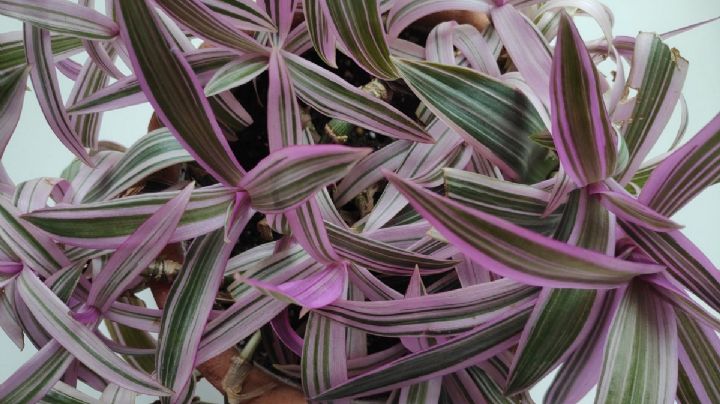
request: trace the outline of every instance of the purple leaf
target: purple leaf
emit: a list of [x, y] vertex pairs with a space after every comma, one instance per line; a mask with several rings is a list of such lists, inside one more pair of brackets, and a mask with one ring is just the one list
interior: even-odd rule
[[607, 178], [613, 174], [615, 170], [617, 136], [611, 124], [604, 102], [596, 68], [574, 24], [565, 12], [561, 12], [559, 32], [552, 67], [551, 95], [552, 109], [552, 136], [561, 162], [565, 171], [578, 186], [584, 186]]
[[656, 265], [635, 263], [618, 259], [553, 240], [482, 212], [468, 208], [419, 187], [390, 173], [385, 174], [409, 201], [411, 205], [445, 237], [469, 258], [497, 273], [532, 285], [556, 287], [591, 288], [613, 288], [623, 284], [638, 275], [657, 272], [662, 268]]

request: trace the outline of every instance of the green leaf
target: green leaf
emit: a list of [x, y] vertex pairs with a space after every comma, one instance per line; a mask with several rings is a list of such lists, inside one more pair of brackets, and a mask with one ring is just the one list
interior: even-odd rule
[[549, 200], [550, 194], [537, 188], [520, 184], [513, 183], [466, 171], [447, 168], [444, 170], [445, 192], [448, 197], [465, 205], [507, 220], [517, 225], [545, 235], [552, 235], [560, 222], [562, 211], [558, 211], [544, 217], [544, 212]]
[[149, 133], [138, 140], [129, 148], [118, 162], [98, 180], [82, 199], [83, 203], [97, 202], [110, 199], [117, 196], [118, 194], [152, 174], [173, 165], [193, 161], [192, 157], [184, 150], [182, 146], [166, 128], [162, 128]]
[[636, 39], [635, 50], [631, 72], [628, 82], [628, 86], [637, 90], [634, 108], [629, 120], [624, 124], [622, 130], [629, 150], [629, 163], [626, 169], [616, 175], [621, 184], [625, 184], [636, 172], [664, 130], [681, 95], [681, 91], [688, 71], [688, 61], [679, 56], [678, 52], [664, 43], [659, 35], [652, 33], [640, 33]]
[[[219, 229], [193, 241], [179, 275], [173, 283], [167, 300], [159, 334], [156, 361], [158, 379], [165, 385], [170, 386], [178, 395], [192, 376], [197, 349], [220, 284], [228, 258], [235, 243], [225, 242], [223, 229]], [[244, 225], [235, 225], [229, 240], [235, 240]]]
[[193, 156], [197, 162], [219, 181], [231, 186], [237, 185], [244, 175], [244, 171], [235, 158], [215, 119], [214, 115], [198, 81], [184, 55], [178, 49], [172, 49], [166, 38], [153, 8], [148, 5], [147, 0], [129, 2], [125, 1], [117, 2], [122, 21], [121, 30], [129, 52], [132, 66], [138, 77], [140, 86], [154, 108], [160, 119]]
[[639, 281], [631, 283], [627, 289], [611, 327], [606, 346], [603, 369], [595, 402], [640, 403], [674, 403], [677, 377], [677, 349], [678, 335], [675, 315], [671, 307], [661, 299], [646, 285]]
[[386, 41], [377, 1], [373, 0], [356, 0], [352, 1], [334, 0], [327, 0], [328, 10], [337, 33], [350, 54], [357, 63], [373, 75], [381, 79], [390, 80], [398, 78], [398, 71], [390, 57], [390, 52]]
[[459, 134], [481, 154], [502, 169], [509, 178], [527, 182], [537, 182], [546, 178], [550, 168], [545, 161], [547, 151], [533, 141], [530, 136], [537, 136], [547, 131], [542, 119], [525, 95], [493, 78], [468, 68], [434, 63], [413, 61], [403, 59], [398, 61], [397, 65], [403, 77], [412, 90], [431, 111]]
[[247, 54], [230, 62], [218, 70], [204, 87], [204, 91], [207, 96], [215, 95], [224, 91], [229, 90], [247, 83], [268, 69], [268, 58], [263, 55]]

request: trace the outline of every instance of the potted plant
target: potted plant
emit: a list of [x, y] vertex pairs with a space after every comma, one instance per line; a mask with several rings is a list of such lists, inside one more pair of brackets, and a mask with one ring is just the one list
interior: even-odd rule
[[[719, 177], [720, 116], [658, 158], [647, 157], [679, 103], [688, 63], [663, 41], [676, 33], [613, 37], [611, 11], [594, 1], [509, 2], [422, 0], [307, 0], [301, 1], [199, 0], [107, 0], [103, 14], [89, 0], [0, 1], [0, 14], [24, 20], [24, 31], [0, 35], [0, 144], [3, 150], [17, 123], [28, 81], [52, 130], [76, 158], [57, 178], [40, 178], [17, 184], [0, 175], [0, 327], [22, 349], [25, 336], [39, 351], [0, 386], [0, 402], [133, 402], [139, 394], [174, 403], [196, 401], [196, 382], [204, 377], [231, 402], [532, 402], [528, 390], [555, 370], [544, 400], [550, 403], [578, 402], [597, 384], [596, 402], [718, 402], [720, 274], [707, 257], [685, 237], [672, 215]], [[156, 111], [147, 134], [127, 149], [97, 137], [102, 112], [146, 102]], [[592, 42], [582, 39], [573, 21], [581, 13], [596, 20], [605, 36]], [[68, 100], [59, 95], [57, 71], [76, 82]], [[82, 66], [68, 57], [81, 52], [89, 56]], [[94, 397], [77, 389], [79, 381], [97, 391]], [[615, 66], [611, 74], [597, 66], [605, 62]]]

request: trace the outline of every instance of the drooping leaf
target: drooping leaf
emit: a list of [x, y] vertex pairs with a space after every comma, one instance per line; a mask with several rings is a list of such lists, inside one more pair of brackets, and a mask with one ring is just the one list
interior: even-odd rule
[[626, 169], [618, 176], [620, 184], [625, 184], [635, 173], [658, 139], [667, 124], [678, 101], [681, 96], [681, 92], [688, 70], [688, 62], [661, 40], [660, 36], [650, 33], [641, 33], [636, 40], [633, 64], [628, 82], [629, 86], [638, 90], [631, 118], [623, 125], [624, 137], [628, 145], [629, 157], [629, 162]]
[[716, 310], [720, 310], [720, 300], [718, 292], [720, 288], [720, 271], [700, 249], [678, 230], [667, 232], [659, 233], [619, 219], [618, 223], [624, 231], [638, 246], [641, 250], [655, 261], [666, 266], [667, 273], [710, 306]]
[[303, 390], [307, 396], [315, 396], [346, 381], [348, 377], [347, 372], [346, 336], [346, 326], [313, 312], [309, 317], [305, 332], [301, 363], [301, 376]]
[[545, 402], [577, 402], [581, 399], [597, 384], [602, 370], [604, 349], [610, 327], [622, 297], [623, 288], [606, 291], [604, 299], [598, 301], [599, 311], [596, 321], [592, 324], [592, 328], [584, 340], [565, 361], [558, 371], [551, 385], [546, 392], [544, 398]]
[[601, 204], [609, 211], [613, 213], [623, 220], [657, 232], [666, 232], [676, 230], [683, 227], [683, 226], [660, 214], [639, 202], [638, 200], [629, 195], [625, 189], [611, 179], [606, 181], [606, 185], [594, 184], [590, 186], [592, 190], [591, 193], [599, 198]]
[[638, 199], [642, 203], [663, 215], [671, 216], [708, 186], [717, 182], [720, 177], [720, 166], [717, 162], [720, 151], [720, 114], [718, 114], [699, 132], [690, 140], [663, 160], [653, 171], [646, 183]]
[[61, 250], [49, 237], [36, 229], [31, 225], [26, 224], [19, 218], [20, 214], [5, 198], [0, 198], [0, 233], [0, 237], [4, 243], [23, 263], [44, 276], [49, 276], [70, 263]]
[[249, 217], [245, 215], [233, 228], [228, 239], [234, 242], [224, 242], [224, 231], [220, 229], [195, 240], [191, 246], [180, 274], [173, 283], [166, 304], [161, 326], [156, 357], [157, 378], [165, 385], [169, 386], [178, 394], [190, 378], [195, 365], [195, 358], [205, 324], [215, 299], [229, 255], [236, 239]]
[[42, 28], [56, 32], [88, 39], [110, 39], [118, 35], [118, 26], [113, 20], [89, 7], [82, 6], [65, 0], [1, 0], [0, 5], [0, 14], [22, 20]]
[[[134, 75], [129, 75], [104, 88], [68, 107], [69, 113], [87, 113], [107, 111], [142, 103], [148, 101]], [[210, 48], [208, 49], [201, 49], [185, 52], [186, 59], [201, 83], [206, 83], [216, 71], [234, 60], [237, 56], [231, 51], [224, 49]]]
[[62, 382], [58, 382], [45, 396], [40, 402], [44, 404], [100, 404], [100, 401]]
[[0, 401], [10, 403], [35, 402], [44, 396], [62, 376], [73, 360], [73, 356], [54, 340], [46, 344], [26, 362], [22, 365], [7, 379], [0, 386]]
[[329, 67], [337, 67], [335, 62], [336, 48], [335, 42], [336, 40], [336, 34], [334, 30], [334, 25], [332, 24], [325, 0], [303, 0], [303, 10], [307, 25], [307, 29], [316, 52]]
[[684, 313], [677, 313], [677, 328], [679, 340], [679, 366], [687, 378], [688, 386], [684, 386], [680, 377], [678, 381], [678, 398], [684, 402], [693, 402], [687, 394], [695, 394], [698, 403], [713, 402], [720, 398], [720, 377], [714, 368], [720, 357], [720, 341], [715, 331], [698, 323]]
[[549, 45], [543, 35], [526, 16], [521, 13], [512, 4], [505, 4], [492, 10], [490, 14], [493, 21], [493, 25], [513, 63], [535, 94], [547, 107], [551, 104], [549, 95], [552, 59]]
[[[13, 31], [6, 33], [0, 33], [0, 72], [6, 74], [11, 70], [26, 65], [26, 53], [24, 44], [22, 31]], [[51, 47], [54, 59], [57, 63], [83, 50], [82, 41], [78, 38], [71, 36], [59, 34], [51, 34]]]
[[327, 7], [338, 37], [343, 43], [352, 57], [359, 65], [378, 78], [390, 80], [395, 79], [399, 76], [398, 71], [390, 57], [390, 52], [387, 44], [377, 1], [373, 0], [358, 0], [349, 2], [338, 0], [326, 0]]
[[50, 35], [47, 30], [25, 23], [24, 34], [28, 63], [31, 67], [30, 74], [31, 81], [44, 116], [53, 132], [63, 144], [69, 150], [86, 164], [92, 166], [92, 162], [82, 144], [79, 136], [75, 131], [64, 107], [52, 56]]
[[[106, 86], [109, 80], [107, 72], [91, 59], [88, 59], [83, 66], [76, 80], [71, 93], [66, 103], [69, 106], [80, 100], [89, 96]], [[80, 137], [81, 143], [92, 150], [97, 149], [100, 126], [102, 119], [102, 113], [90, 113], [92, 114], [71, 115], [70, 120], [73, 125], [73, 129]]]

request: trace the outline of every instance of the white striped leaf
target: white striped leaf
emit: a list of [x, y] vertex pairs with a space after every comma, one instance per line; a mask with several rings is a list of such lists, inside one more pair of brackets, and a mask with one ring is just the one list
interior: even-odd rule
[[305, 330], [303, 349], [301, 359], [301, 376], [303, 390], [308, 397], [316, 396], [325, 391], [346, 381], [348, 377], [347, 355], [346, 350], [346, 330], [345, 326], [330, 319], [322, 316], [312, 311], [309, 316]]
[[552, 119], [552, 136], [561, 164], [576, 185], [583, 186], [603, 180], [611, 176], [616, 171], [617, 147], [617, 135], [611, 123], [604, 101], [597, 69], [573, 22], [565, 12], [561, 12], [559, 31], [552, 66], [552, 74], [550, 92]]
[[426, 350], [411, 354], [353, 378], [342, 384], [333, 388], [314, 398], [318, 400], [327, 400], [366, 395], [386, 391], [420, 382], [448, 374], [497, 355], [516, 343], [517, 337], [528, 317], [529, 310], [523, 309], [488, 322], [481, 327], [458, 336], [450, 341], [436, 345]]
[[66, 349], [79, 360], [92, 368], [104, 377], [119, 385], [140, 393], [165, 396], [170, 391], [147, 375], [138, 371], [118, 358], [91, 330], [74, 319], [68, 312], [67, 306], [56, 296], [30, 271], [25, 269], [18, 279], [18, 291], [23, 300], [33, 312], [33, 314], [46, 330]]
[[720, 340], [715, 331], [698, 323], [680, 311], [677, 316], [679, 342], [679, 363], [678, 388], [677, 397], [683, 403], [708, 403], [717, 402], [720, 398], [720, 375], [716, 370], [716, 365], [720, 359]]
[[336, 252], [341, 256], [363, 266], [382, 273], [411, 276], [417, 265], [425, 273], [433, 273], [444, 272], [452, 268], [456, 263], [455, 261], [439, 259], [424, 255], [403, 250], [382, 242], [374, 240], [332, 224], [325, 222], [329, 240]]
[[88, 295], [86, 304], [96, 307], [102, 313], [108, 310], [110, 306], [125, 290], [148, 265], [154, 261], [156, 257], [164, 248], [175, 230], [188, 203], [194, 185], [192, 183], [166, 204], [160, 208], [141, 225], [127, 239], [110, 257], [101, 270], [93, 279], [93, 283]]
[[268, 67], [269, 83], [267, 93], [267, 127], [269, 150], [273, 152], [285, 147], [304, 144], [303, 129], [300, 118], [300, 110], [295, 93], [295, 89], [284, 57], [279, 48], [273, 48], [270, 58]]
[[477, 327], [514, 307], [527, 306], [536, 300], [538, 289], [506, 279], [470, 286], [465, 288], [418, 297], [413, 297], [391, 301], [382, 300], [374, 301], [339, 301], [322, 308], [319, 313], [343, 324], [372, 334], [392, 337], [455, 334], [463, 333]]
[[542, 119], [525, 95], [493, 78], [468, 68], [434, 63], [399, 60], [397, 65], [405, 81], [426, 106], [440, 119], [459, 134], [483, 156], [502, 169], [509, 178], [529, 182], [536, 182], [544, 179], [550, 169], [543, 164], [547, 152], [529, 138], [547, 131]]
[[151, 174], [173, 165], [192, 161], [192, 157], [184, 150], [182, 146], [167, 129], [162, 128], [145, 135], [137, 141], [127, 150], [119, 161], [97, 181], [82, 199], [82, 203], [91, 203], [110, 199], [115, 197], [120, 193]]
[[718, 114], [697, 134], [683, 146], [677, 149], [662, 161], [653, 171], [643, 188], [638, 200], [663, 215], [671, 216], [708, 186], [717, 182], [720, 177], [720, 166], [717, 162], [720, 155], [720, 114]]
[[720, 271], [705, 254], [684, 235], [680, 231], [676, 231], [659, 233], [625, 221], [620, 219], [618, 222], [623, 230], [638, 246], [641, 250], [655, 261], [667, 266], [667, 273], [715, 310], [720, 310]]
[[[238, 184], [244, 175], [244, 171], [232, 154], [228, 144], [217, 123], [196, 76], [192, 71], [186, 59], [179, 50], [171, 48], [153, 9], [147, 4], [147, 0], [129, 2], [121, 1], [116, 2], [118, 11], [122, 21], [121, 26], [122, 36], [128, 48], [133, 69], [138, 76], [140, 85], [161, 120], [202, 167], [222, 183], [232, 186]], [[180, 7], [194, 2], [174, 2]]]
[[114, 384], [109, 384], [102, 393], [100, 400], [100, 402], [108, 404], [135, 404], [136, 395], [135, 393], [126, 389], [120, 387]]
[[[135, 75], [125, 77], [68, 107], [68, 113], [75, 114], [101, 112], [139, 104], [148, 101], [141, 88]], [[234, 60], [237, 56], [232, 51], [215, 48], [201, 49], [186, 52], [185, 56], [193, 71], [197, 76], [201, 83], [208, 81], [216, 71]]]
[[283, 56], [289, 70], [296, 93], [304, 102], [324, 115], [342, 120], [379, 133], [398, 139], [404, 139], [424, 143], [432, 142], [432, 138], [426, 133], [411, 119], [389, 104], [349, 84], [341, 78], [296, 55], [283, 51]]
[[255, 31], [276, 31], [277, 28], [271, 18], [252, 0], [203, 0], [201, 1], [213, 11], [221, 15], [232, 19], [236, 27], [240, 29]]
[[[71, 245], [97, 249], [116, 248], [161, 206], [177, 195], [179, 191], [170, 191], [126, 197], [113, 200], [81, 205], [60, 205], [50, 208], [39, 210], [24, 216], [24, 219], [53, 235], [55, 239]], [[234, 199], [234, 191], [220, 187], [211, 187], [195, 190], [175, 232], [169, 242], [174, 242], [194, 238], [223, 226], [228, 208]]]
[[319, 57], [329, 66], [335, 68], [337, 67], [335, 59], [336, 51], [336, 33], [332, 24], [325, 0], [303, 0], [303, 11], [307, 25], [307, 29], [314, 48]]
[[88, 39], [110, 39], [118, 35], [118, 26], [113, 20], [89, 7], [85, 7], [65, 0], [0, 0], [0, 14], [19, 19], [45, 29], [60, 33]]
[[448, 240], [469, 258], [497, 273], [532, 285], [592, 289], [612, 288], [624, 284], [635, 276], [660, 271], [660, 266], [626, 261], [550, 239], [483, 212], [465, 207], [449, 199], [438, 196], [390, 173], [386, 173], [387, 177], [403, 194], [414, 208], [426, 219]]
[[688, 61], [682, 58], [666, 44], [662, 40], [658, 35], [650, 33], [642, 33], [636, 37], [632, 68], [628, 82], [628, 86], [637, 90], [636, 100], [631, 117], [627, 120], [622, 129], [629, 153], [629, 162], [626, 169], [617, 175], [621, 184], [627, 183], [633, 176], [656, 142], [666, 126], [681, 95], [681, 91], [688, 71]]
[[[19, 30], [0, 34], [0, 72], [7, 74], [8, 71], [26, 65], [26, 53], [23, 38], [23, 33]], [[51, 34], [51, 47], [55, 62], [61, 61], [83, 50], [82, 41], [78, 38], [71, 36], [59, 34]]]
[[216, 71], [204, 88], [204, 91], [207, 96], [215, 95], [224, 91], [229, 90], [247, 83], [268, 69], [268, 60], [264, 55], [246, 54], [232, 61]]
[[565, 361], [558, 371], [551, 385], [545, 394], [544, 402], [577, 402], [585, 396], [597, 383], [600, 377], [605, 345], [610, 327], [622, 297], [623, 289], [616, 289], [605, 292], [605, 298], [597, 303], [600, 307], [597, 319], [584, 340]]
[[[462, 144], [462, 139], [441, 121], [430, 117], [426, 130], [436, 141], [431, 144], [423, 144], [415, 143], [411, 145], [410, 149], [401, 163], [396, 172], [399, 176], [416, 179], [427, 172], [437, 171], [447, 166], [447, 161]], [[391, 183], [385, 187], [381, 196], [366, 219], [363, 232], [376, 230], [384, 226], [406, 206], [407, 202]]]
[[13, 254], [21, 260], [24, 265], [28, 266], [43, 276], [49, 276], [71, 263], [61, 250], [49, 237], [36, 229], [19, 218], [20, 213], [6, 198], [0, 198], [0, 238]]
[[[568, 289], [556, 289], [544, 288], [541, 294], [521, 338], [513, 360], [505, 391], [510, 395], [527, 390], [575, 351], [591, 331], [600, 314], [604, 293], [592, 290]], [[570, 234], [559, 228], [555, 238], [579, 246], [612, 256], [614, 251], [613, 239], [615, 223], [611, 215], [594, 199], [589, 197], [587, 192], [582, 191], [567, 204], [577, 204], [576, 209], [568, 209], [567, 214], [573, 216], [562, 221], [572, 228]], [[552, 344], [546, 343], [553, 340]]]
[[206, 5], [199, 0], [188, 0], [180, 2], [171, 0], [158, 0], [157, 2], [172, 18], [180, 23], [187, 29], [199, 37], [209, 41], [212, 43], [244, 53], [266, 53], [266, 50], [241, 30], [236, 29], [223, 18], [217, 15]]
[[[92, 95], [107, 85], [110, 77], [105, 69], [92, 59], [88, 59], [83, 66], [70, 94], [65, 105], [68, 107], [79, 101]], [[97, 149], [98, 143], [98, 138], [102, 117], [101, 113], [90, 113], [92, 114], [74, 115], [70, 115], [70, 121], [73, 125], [74, 130], [78, 134], [83, 145], [93, 150]], [[115, 55], [114, 47], [109, 49], [111, 50], [105, 52], [112, 66], [112, 59]], [[96, 45], [104, 50], [102, 43]]]
[[160, 381], [174, 390], [176, 398], [191, 377], [195, 364], [196, 354], [204, 328], [221, 282], [226, 264], [237, 237], [249, 218], [247, 214], [232, 226], [228, 239], [233, 242], [225, 242], [223, 229], [219, 229], [194, 241], [191, 246], [179, 275], [173, 283], [167, 300], [159, 334], [156, 361], [157, 374]]
[[675, 315], [671, 307], [661, 299], [646, 285], [640, 282], [633, 282], [627, 289], [611, 327], [606, 346], [603, 369], [595, 402], [670, 403], [674, 403], [677, 378], [677, 354], [678, 334]]
[[502, 44], [525, 81], [544, 105], [549, 106], [550, 102], [549, 94], [552, 58], [549, 45], [543, 35], [531, 21], [511, 4], [506, 4], [493, 9], [490, 14], [492, 18], [494, 30], [501, 40]]
[[46, 344], [7, 379], [0, 386], [0, 401], [7, 403], [21, 403], [36, 402], [44, 396], [63, 375], [75, 358], [56, 341], [52, 340]]
[[57, 76], [53, 62], [52, 52], [49, 31], [25, 23], [24, 30], [24, 37], [28, 63], [31, 67], [30, 74], [32, 84], [44, 116], [53, 132], [68, 150], [89, 166], [93, 165], [65, 109], [59, 87]]
[[386, 24], [388, 27], [388, 37], [393, 38], [398, 37], [400, 33], [412, 23], [425, 16], [447, 10], [462, 10], [481, 13], [487, 13], [491, 7], [489, 3], [485, 1], [467, 0], [396, 0], [391, 2], [391, 8], [388, 14]]
[[392, 143], [368, 155], [358, 162], [342, 180], [338, 184], [334, 193], [335, 205], [342, 206], [349, 202], [360, 193], [374, 184], [384, 179], [381, 169], [395, 171], [405, 158], [412, 143], [401, 140]]
[[548, 193], [533, 187], [504, 181], [471, 172], [454, 169], [444, 168], [445, 193], [448, 197], [470, 207], [507, 220], [515, 224], [545, 235], [554, 234], [563, 212], [557, 212], [544, 217], [544, 212], [549, 199]]
[[40, 402], [44, 404], [100, 404], [101, 402], [94, 398], [62, 382], [58, 382], [45, 396]]
[[26, 66], [22, 65], [13, 69], [3, 73], [0, 77], [0, 157], [2, 156], [18, 123], [23, 104], [25, 93], [28, 74], [30, 69]]
[[363, 148], [354, 148], [337, 145], [303, 145], [283, 148], [270, 154], [248, 173], [239, 186], [248, 192], [253, 208], [265, 213], [279, 213], [285, 210], [290, 209], [300, 204], [322, 187], [343, 177], [357, 161], [369, 154], [370, 150]]
[[[237, 281], [228, 288], [236, 302], [216, 318], [209, 322], [204, 332], [198, 353], [198, 364], [213, 357], [247, 337], [260, 327], [271, 320], [286, 307], [287, 303], [264, 294], [245, 282]], [[300, 279], [310, 276], [320, 270], [322, 266], [309, 257], [303, 249], [296, 245], [289, 249], [281, 251], [251, 265], [247, 269], [246, 273], [255, 279], [274, 284]], [[235, 266], [238, 262], [234, 256], [228, 263], [228, 267]]]
[[390, 52], [386, 40], [378, 5], [375, 0], [357, 0], [349, 2], [340, 0], [326, 0], [330, 17], [335, 28], [338, 36], [353, 59], [362, 67], [373, 75], [381, 79], [390, 80], [398, 78], [399, 74], [390, 56]]

